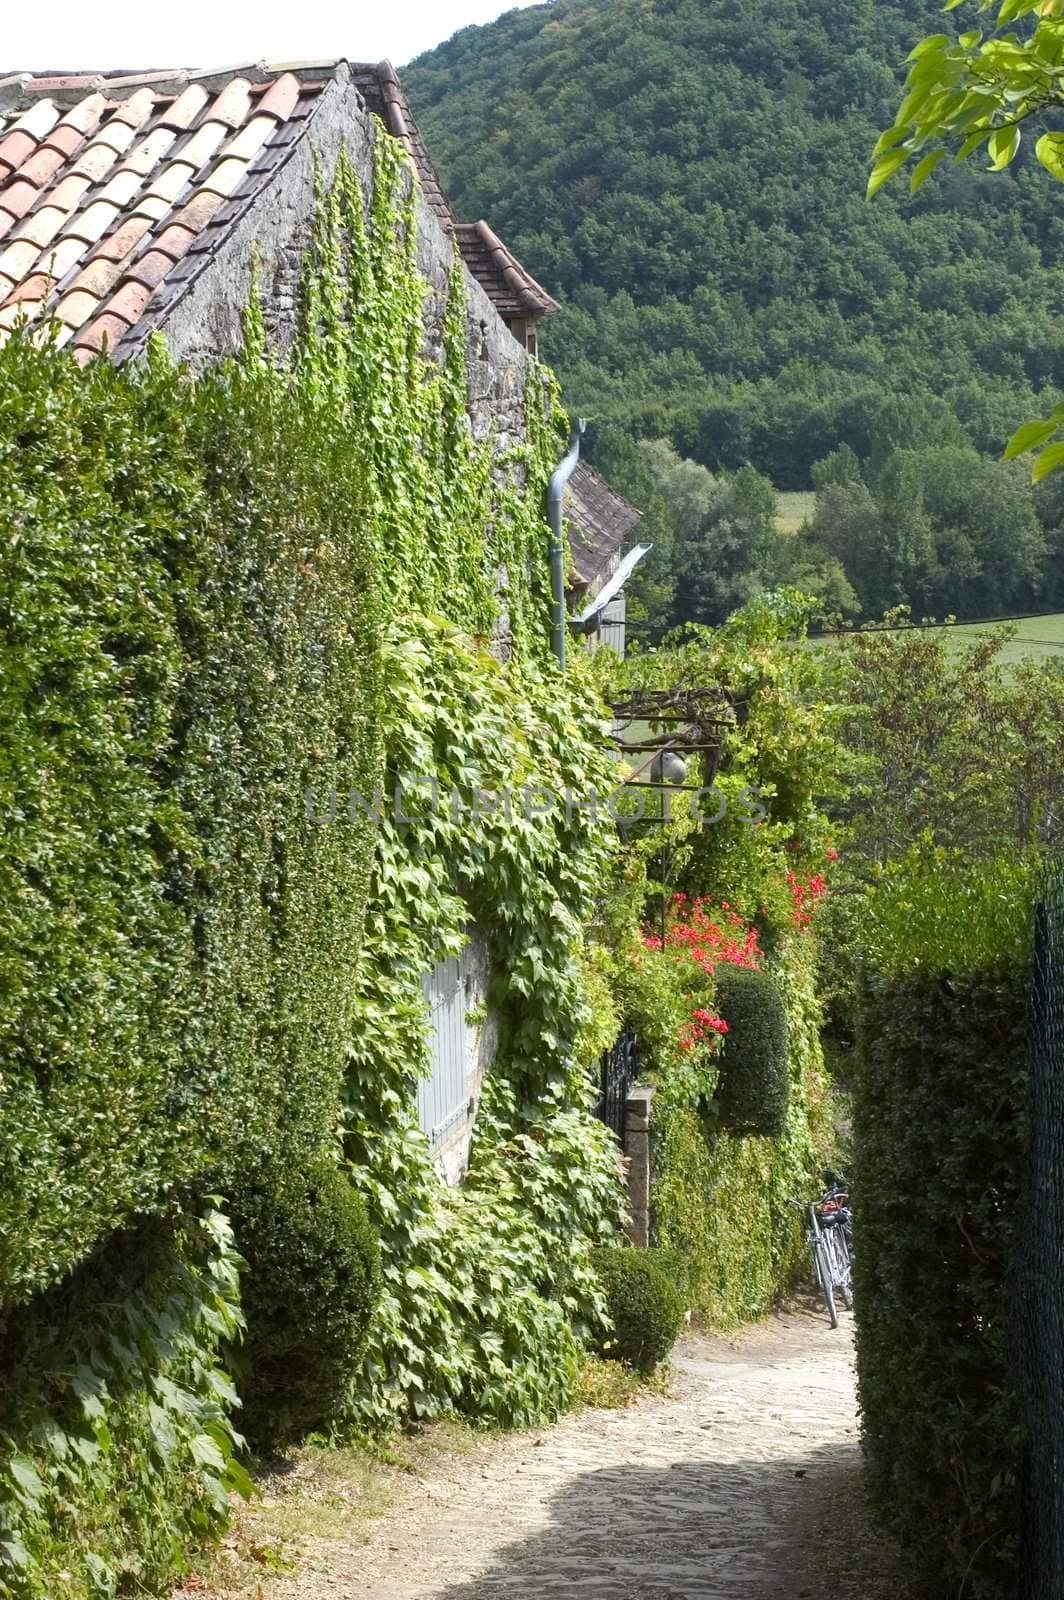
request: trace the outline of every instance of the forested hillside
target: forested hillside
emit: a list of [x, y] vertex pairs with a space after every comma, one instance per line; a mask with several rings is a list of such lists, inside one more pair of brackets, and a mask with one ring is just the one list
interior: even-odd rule
[[1064, 222], [1057, 193], [1033, 162], [1022, 159], [1005, 175], [946, 163], [913, 199], [900, 184], [865, 203], [866, 164], [877, 132], [893, 120], [903, 58], [921, 35], [952, 24], [936, 0], [782, 0], [769, 7], [746, 0], [554, 0], [463, 32], [404, 70], [404, 81], [455, 206], [466, 217], [486, 216], [566, 307], [544, 330], [543, 350], [562, 376], [568, 399], [597, 421], [599, 434], [668, 439], [678, 451], [715, 470], [750, 462], [781, 488], [808, 486], [812, 465], [842, 443], [875, 466], [895, 446], [969, 446], [995, 454], [1019, 421], [1047, 410], [1047, 390], [1064, 383], [1064, 328], [1054, 315], [1064, 299]]

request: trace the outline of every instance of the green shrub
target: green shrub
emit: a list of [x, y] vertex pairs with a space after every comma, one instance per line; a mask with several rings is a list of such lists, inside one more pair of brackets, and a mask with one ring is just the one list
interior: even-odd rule
[[1020, 1198], [1026, 1146], [1026, 998], [1031, 885], [1026, 869], [989, 865], [964, 873], [937, 859], [889, 882], [869, 908], [854, 1081], [854, 1197], [858, 1247], [855, 1259], [858, 1368], [868, 1486], [881, 1519], [911, 1552], [919, 1579], [936, 1593], [1005, 1597], [1015, 1593], [1020, 1418], [1006, 1270], [1024, 1217]]
[[605, 1288], [609, 1313], [615, 1330], [601, 1345], [600, 1354], [622, 1361], [642, 1372], [649, 1372], [667, 1356], [677, 1338], [683, 1319], [685, 1307], [682, 1295], [652, 1250], [623, 1247], [599, 1247], [592, 1253], [593, 1266]]
[[815, 944], [807, 931], [783, 941], [770, 961], [788, 1012], [788, 1054], [791, 1085], [785, 1134], [777, 1139], [735, 1137], [722, 1132], [715, 1121], [691, 1106], [666, 1107], [659, 1124], [655, 1162], [654, 1237], [658, 1245], [682, 1254], [690, 1266], [691, 1290], [688, 1305], [713, 1326], [730, 1327], [766, 1313], [793, 1284], [808, 1259], [799, 1214], [787, 1198], [811, 1192], [831, 1149], [815, 980]]
[[721, 1127], [734, 1134], [779, 1137], [786, 1127], [790, 1089], [786, 1010], [776, 980], [767, 972], [723, 964], [716, 972], [716, 1009], [729, 1026], [719, 1063], [720, 1075], [713, 1106]]
[[361, 1364], [363, 1344], [380, 1285], [379, 1249], [362, 1201], [346, 1176], [323, 1156], [304, 1169], [268, 1168], [243, 1190], [233, 1215], [237, 1244], [247, 1264], [243, 1296], [247, 1333], [240, 1364], [245, 1429], [258, 1446], [274, 1446], [325, 1426], [341, 1407]]

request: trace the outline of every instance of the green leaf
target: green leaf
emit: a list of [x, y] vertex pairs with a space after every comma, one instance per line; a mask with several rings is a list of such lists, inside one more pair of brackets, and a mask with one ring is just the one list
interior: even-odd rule
[[1042, 480], [1050, 473], [1058, 468], [1064, 461], [1064, 440], [1049, 446], [1039, 454], [1032, 467], [1032, 481], [1036, 483]]
[[881, 134], [873, 150], [873, 159], [876, 160], [892, 148], [901, 140], [906, 137], [908, 130], [906, 125], [895, 125]]
[[0, 1561], [21, 1572], [27, 1572], [33, 1564], [28, 1550], [21, 1538], [16, 1534], [9, 1534], [0, 1540]]
[[230, 1460], [227, 1466], [224, 1480], [226, 1488], [239, 1494], [245, 1501], [249, 1501], [256, 1496], [258, 1492], [252, 1479], [244, 1467], [235, 1460]]
[[938, 165], [946, 157], [946, 151], [943, 147], [930, 152], [919, 161], [910, 178], [910, 192], [915, 193], [919, 190]]
[[937, 34], [924, 39], [912, 50], [906, 60], [912, 61], [917, 59], [933, 49], [948, 47], [952, 42], [950, 36], [945, 34]]
[[1002, 171], [1013, 159], [1020, 145], [1020, 129], [1016, 126], [995, 128], [989, 139], [988, 150], [993, 170]]
[[1004, 459], [1010, 460], [1041, 445], [1057, 431], [1057, 421], [1051, 418], [1044, 420], [1039, 419], [1024, 424], [1013, 434], [1004, 451]]
[[8, 1461], [7, 1470], [14, 1485], [15, 1497], [30, 1507], [37, 1507], [45, 1493], [45, 1485], [30, 1460], [23, 1455], [15, 1455]]
[[208, 1433], [193, 1436], [190, 1442], [190, 1450], [194, 1460], [200, 1466], [213, 1469], [219, 1474], [225, 1474], [227, 1464], [217, 1443]]
[[955, 162], [961, 162], [971, 154], [982, 144], [989, 139], [993, 131], [989, 126], [975, 130], [969, 134], [960, 147], [955, 158]]
[[899, 148], [892, 151], [878, 161], [873, 168], [868, 181], [866, 192], [866, 199], [872, 198], [878, 191], [909, 158], [910, 152], [907, 148]]
[[1059, 181], [1064, 181], [1064, 132], [1048, 132], [1041, 135], [1035, 144], [1035, 153], [1041, 164]]

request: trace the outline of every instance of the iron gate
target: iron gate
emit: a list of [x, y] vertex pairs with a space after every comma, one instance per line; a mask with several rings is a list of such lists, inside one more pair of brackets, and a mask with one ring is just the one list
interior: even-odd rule
[[614, 1044], [600, 1059], [597, 1081], [597, 1094], [592, 1108], [593, 1114], [611, 1128], [623, 1147], [625, 1140], [625, 1108], [630, 1089], [639, 1078], [639, 1064], [637, 1038], [632, 1030], [623, 1030]]

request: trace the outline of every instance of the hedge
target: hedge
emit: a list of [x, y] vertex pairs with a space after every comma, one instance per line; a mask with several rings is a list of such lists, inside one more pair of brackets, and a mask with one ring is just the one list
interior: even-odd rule
[[0, 553], [0, 799], [7, 819], [0, 850], [0, 1308], [56, 1284], [127, 1218], [169, 1206], [174, 1191], [224, 1189], [280, 1143], [298, 1163], [334, 1118], [350, 994], [338, 979], [358, 957], [370, 841], [308, 823], [303, 789], [341, 774], [371, 790], [379, 755], [375, 730], [376, 557], [358, 511], [364, 497], [355, 456], [303, 396], [247, 365], [192, 382], [159, 357], [132, 375], [98, 362], [84, 375], [67, 355], [13, 338], [0, 352], [0, 519], [8, 533]]
[[593, 1267], [604, 1285], [612, 1330], [599, 1346], [600, 1353], [610, 1359], [622, 1361], [641, 1372], [649, 1372], [667, 1357], [679, 1333], [685, 1309], [684, 1300], [665, 1264], [656, 1259], [658, 1251], [618, 1246], [595, 1249], [592, 1255]]
[[271, 1163], [246, 1184], [233, 1216], [237, 1243], [248, 1267], [243, 1301], [249, 1336], [238, 1356], [244, 1429], [258, 1447], [274, 1447], [328, 1425], [342, 1407], [361, 1364], [362, 1348], [380, 1284], [379, 1250], [360, 1196], [333, 1162], [323, 1155], [305, 1168], [285, 1169]]
[[716, 974], [716, 1009], [728, 1025], [719, 1064], [719, 1079], [713, 1105], [722, 1127], [732, 1134], [778, 1137], [785, 1130], [790, 1091], [786, 1010], [775, 979], [769, 972], [721, 963]]
[[1024, 866], [984, 865], [965, 871], [940, 861], [910, 865], [907, 875], [887, 884], [870, 910], [861, 988], [854, 1093], [857, 1348], [860, 1398], [869, 1490], [880, 1517], [911, 1553], [919, 1581], [935, 1594], [1004, 1597], [1014, 1595], [1021, 1437], [1016, 1363], [1012, 1358], [1010, 1255], [1025, 1223], [1019, 1197], [1026, 1150], [1025, 1002], [1029, 960], [1030, 878]]

